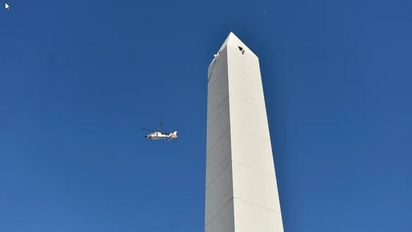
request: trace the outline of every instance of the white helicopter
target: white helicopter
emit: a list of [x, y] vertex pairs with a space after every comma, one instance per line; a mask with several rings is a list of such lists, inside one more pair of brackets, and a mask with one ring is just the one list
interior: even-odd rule
[[150, 140], [157, 140], [166, 139], [170, 140], [178, 138], [177, 137], [177, 131], [170, 133], [169, 134], [161, 132], [161, 129], [163, 125], [163, 122], [161, 122], [159, 128], [156, 130], [149, 130], [151, 129], [141, 128], [144, 130], [152, 132], [147, 135], [144, 137]]

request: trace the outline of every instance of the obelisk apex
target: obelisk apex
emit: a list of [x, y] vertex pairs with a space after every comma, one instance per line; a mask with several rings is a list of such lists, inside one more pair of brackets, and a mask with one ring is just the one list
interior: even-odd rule
[[207, 141], [206, 174], [206, 193], [205, 232], [283, 232], [283, 227], [269, 131], [258, 57], [234, 34], [230, 33], [209, 66], [208, 77]]

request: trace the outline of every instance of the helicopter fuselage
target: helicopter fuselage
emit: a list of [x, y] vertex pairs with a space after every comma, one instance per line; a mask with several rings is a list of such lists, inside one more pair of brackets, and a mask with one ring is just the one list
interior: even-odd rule
[[169, 139], [169, 140], [172, 139], [176, 139], [177, 137], [177, 131], [173, 131], [175, 132], [169, 134], [165, 134], [161, 132], [156, 131], [156, 132], [151, 133], [145, 136], [146, 138], [150, 140], [154, 140]]

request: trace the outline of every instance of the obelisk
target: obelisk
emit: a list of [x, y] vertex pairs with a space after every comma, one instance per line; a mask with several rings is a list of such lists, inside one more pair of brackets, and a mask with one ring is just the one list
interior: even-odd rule
[[207, 135], [205, 225], [205, 232], [283, 232], [283, 227], [276, 178], [263, 90], [258, 57], [238, 38], [231, 32], [209, 65], [208, 76]]

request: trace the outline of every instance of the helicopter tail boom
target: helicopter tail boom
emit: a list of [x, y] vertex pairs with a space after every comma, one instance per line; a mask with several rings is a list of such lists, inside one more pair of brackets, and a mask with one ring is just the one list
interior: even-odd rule
[[173, 131], [175, 132], [169, 134], [169, 137], [173, 139], [176, 139], [177, 137], [177, 131]]

